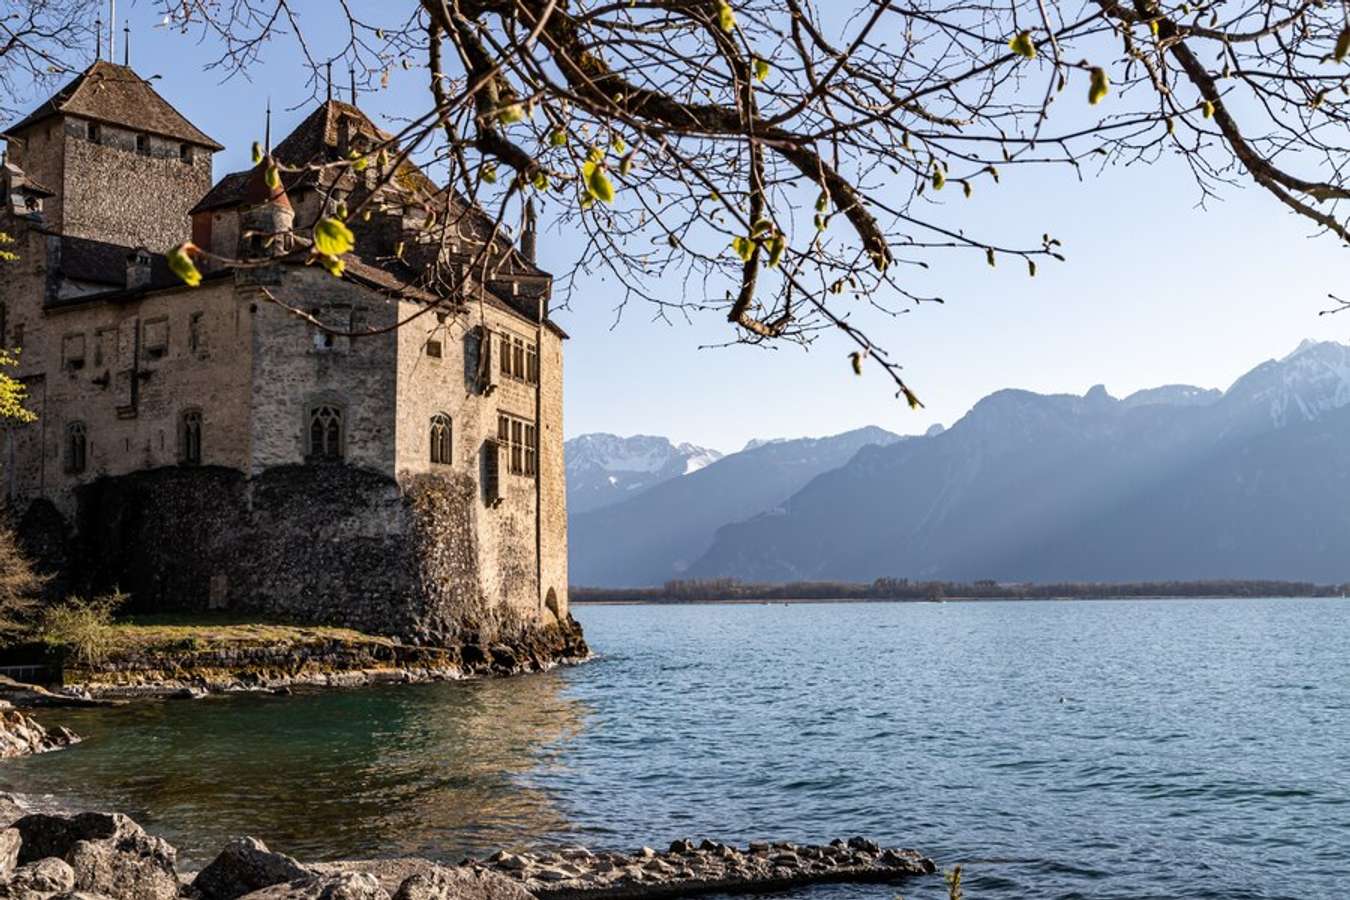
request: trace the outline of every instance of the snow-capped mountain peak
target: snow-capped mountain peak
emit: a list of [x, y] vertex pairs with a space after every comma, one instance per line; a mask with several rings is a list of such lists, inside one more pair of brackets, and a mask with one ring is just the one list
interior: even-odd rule
[[623, 437], [606, 433], [592, 433], [565, 442], [565, 454], [569, 509], [573, 513], [583, 512], [626, 499], [667, 480], [697, 471], [723, 457], [719, 451], [688, 443], [674, 444], [665, 437], [642, 435]]

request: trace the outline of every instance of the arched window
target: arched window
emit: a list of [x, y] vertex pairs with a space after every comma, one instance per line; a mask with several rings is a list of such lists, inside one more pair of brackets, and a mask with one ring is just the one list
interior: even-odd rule
[[316, 460], [340, 460], [343, 455], [342, 440], [343, 412], [340, 407], [330, 404], [311, 406], [309, 417], [309, 458]]
[[188, 465], [196, 465], [202, 462], [202, 414], [200, 410], [185, 410], [181, 415], [180, 432], [180, 440], [181, 462]]
[[76, 421], [68, 424], [66, 430], [66, 470], [71, 473], [80, 473], [85, 471], [87, 462], [87, 438], [86, 427], [83, 422]]
[[452, 464], [452, 429], [450, 417], [444, 414], [437, 414], [431, 418], [430, 433], [430, 461], [434, 464]]

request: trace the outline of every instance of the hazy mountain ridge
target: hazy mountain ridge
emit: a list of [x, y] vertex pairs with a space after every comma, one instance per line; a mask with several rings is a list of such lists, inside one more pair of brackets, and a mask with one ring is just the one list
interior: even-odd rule
[[567, 480], [569, 514], [584, 512], [628, 499], [664, 481], [691, 473], [722, 458], [723, 453], [688, 443], [675, 444], [663, 437], [640, 435], [625, 438], [606, 433], [591, 433], [574, 438], [565, 443], [564, 452]]
[[1343, 511], [1350, 471], [1343, 449], [1350, 434], [1350, 346], [1307, 342], [1287, 357], [1258, 365], [1222, 393], [1176, 384], [1115, 400], [1099, 385], [1081, 397], [1006, 390], [989, 395], [947, 431], [883, 448], [867, 448], [838, 470], [821, 474], [786, 502], [781, 515], [761, 516], [720, 529], [711, 549], [689, 568], [689, 577], [733, 576], [761, 580], [827, 579], [864, 580], [886, 575], [928, 578], [1023, 580], [1132, 580], [1217, 577], [1266, 577], [1341, 580], [1350, 574], [1350, 513]]
[[569, 575], [572, 584], [601, 586], [658, 584], [682, 575], [690, 564], [708, 549], [718, 528], [777, 507], [819, 473], [840, 467], [867, 445], [893, 443], [901, 438], [873, 426], [825, 438], [770, 441], [724, 457], [690, 473], [662, 481], [621, 502], [584, 511], [569, 511]]

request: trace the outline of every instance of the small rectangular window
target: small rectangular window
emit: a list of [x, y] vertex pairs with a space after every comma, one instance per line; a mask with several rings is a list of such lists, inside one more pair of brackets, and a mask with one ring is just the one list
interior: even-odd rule
[[428, 340], [425, 345], [425, 352], [427, 357], [438, 360], [442, 358], [442, 343], [438, 340]]
[[166, 317], [145, 321], [143, 328], [143, 344], [147, 359], [160, 359], [167, 355], [169, 347], [169, 324]]
[[190, 164], [194, 162], [194, 153], [193, 148], [190, 144], [184, 143], [180, 145], [180, 159], [183, 163]]
[[513, 340], [513, 373], [516, 378], [522, 380], [526, 378], [525, 354], [525, 345], [523, 340], [517, 338]]
[[104, 328], [96, 330], [94, 353], [94, 366], [99, 367], [112, 364], [116, 355], [118, 332], [116, 328]]
[[500, 441], [489, 440], [484, 443], [484, 493], [487, 504], [494, 507], [502, 503], [501, 476], [501, 457], [504, 446]]
[[513, 374], [512, 364], [511, 341], [508, 335], [503, 334], [500, 339], [501, 345], [501, 371], [502, 375], [509, 377]]
[[82, 369], [85, 364], [85, 336], [81, 334], [65, 335], [62, 344], [62, 362], [65, 369], [72, 371]]
[[89, 141], [96, 144], [101, 143], [102, 134], [100, 124], [93, 122], [88, 122], [86, 125], [86, 136]]
[[537, 473], [537, 434], [535, 426], [526, 424], [524, 428], [524, 474], [529, 477], [534, 477]]
[[149, 136], [145, 134], [137, 134], [135, 138], [135, 146], [137, 154], [146, 155], [150, 155], [150, 143]]

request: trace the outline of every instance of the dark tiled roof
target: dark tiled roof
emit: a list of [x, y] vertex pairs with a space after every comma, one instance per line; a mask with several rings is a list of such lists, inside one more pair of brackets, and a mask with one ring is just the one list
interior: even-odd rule
[[[76, 237], [62, 236], [61, 241], [61, 254], [60, 271], [62, 275], [73, 280], [124, 287], [126, 280], [127, 260], [134, 248]], [[181, 282], [171, 273], [164, 254], [151, 254], [151, 287], [168, 287]]]
[[217, 150], [224, 148], [194, 126], [156, 92], [152, 86], [129, 68], [101, 60], [96, 62], [23, 120], [7, 129], [7, 133], [14, 134], [57, 114], [69, 114], [170, 138]]

